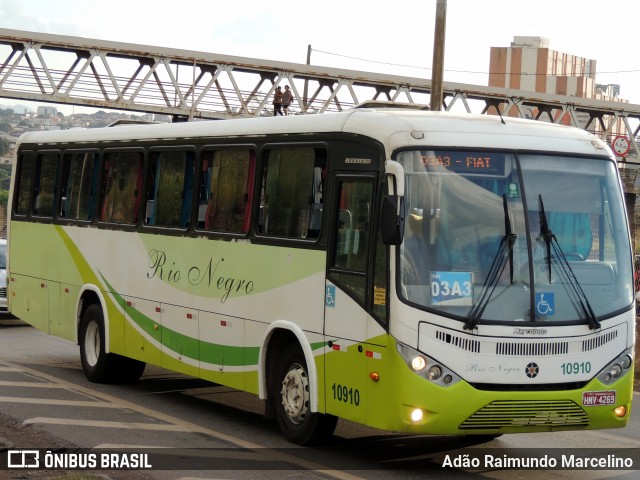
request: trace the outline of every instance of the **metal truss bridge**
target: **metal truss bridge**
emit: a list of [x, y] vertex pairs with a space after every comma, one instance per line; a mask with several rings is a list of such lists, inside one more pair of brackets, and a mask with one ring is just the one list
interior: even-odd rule
[[[347, 109], [367, 100], [381, 100], [430, 105], [431, 79], [406, 77], [226, 55], [5, 29], [0, 30], [0, 97], [34, 101], [163, 114], [182, 119], [218, 119], [272, 115], [272, 96], [276, 86], [290, 85], [294, 95], [292, 112], [296, 114], [313, 114]], [[570, 124], [594, 132], [609, 143], [618, 135], [625, 136], [631, 146], [626, 158], [628, 173], [633, 173], [639, 159], [640, 106], [623, 102], [605, 101], [449, 82], [444, 82], [443, 110], [528, 117], [550, 122]]]

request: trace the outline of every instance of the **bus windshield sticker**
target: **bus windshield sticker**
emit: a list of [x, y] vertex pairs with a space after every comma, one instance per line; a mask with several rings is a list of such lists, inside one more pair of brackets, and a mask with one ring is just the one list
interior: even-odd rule
[[374, 305], [386, 305], [386, 288], [374, 286]]
[[536, 311], [538, 315], [545, 316], [550, 316], [555, 314], [554, 297], [554, 292], [539, 292], [541, 293], [536, 293], [535, 297]]
[[431, 299], [432, 305], [473, 306], [473, 272], [443, 272], [437, 271], [430, 274], [431, 282]]

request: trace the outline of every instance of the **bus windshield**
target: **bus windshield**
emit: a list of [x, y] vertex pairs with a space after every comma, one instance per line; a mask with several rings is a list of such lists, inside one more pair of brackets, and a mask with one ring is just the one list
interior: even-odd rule
[[587, 323], [593, 328], [599, 327], [599, 321], [631, 307], [633, 290], [628, 237], [623, 200], [614, 162], [606, 158], [579, 158], [535, 154], [519, 155], [504, 152], [411, 150], [398, 153], [397, 159], [405, 171], [405, 198], [406, 218], [404, 240], [399, 249], [399, 295], [411, 304], [463, 321], [468, 329], [480, 324], [519, 322]]

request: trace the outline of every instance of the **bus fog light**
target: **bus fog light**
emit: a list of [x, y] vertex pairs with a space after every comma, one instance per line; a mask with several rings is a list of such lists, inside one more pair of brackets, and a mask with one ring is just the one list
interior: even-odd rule
[[616, 364], [612, 366], [610, 372], [611, 377], [616, 378], [618, 378], [622, 372], [622, 368], [620, 365]]
[[453, 379], [451, 375], [450, 374], [446, 374], [443, 378], [443, 383], [448, 384], [450, 384], [451, 383]]
[[420, 409], [414, 409], [411, 413], [411, 421], [415, 423], [419, 422], [422, 420], [423, 416], [423, 411]]
[[622, 405], [624, 406], [619, 406], [614, 409], [614, 412], [617, 417], [621, 418], [625, 416], [627, 412], [627, 410], [626, 406]]
[[431, 380], [434, 381], [439, 379], [442, 375], [442, 370], [439, 366], [435, 366], [435, 365], [430, 367], [427, 373], [427, 377]]
[[425, 369], [427, 364], [427, 363], [425, 358], [421, 356], [417, 356], [412, 359], [411, 364], [412, 367], [414, 371], [419, 372]]

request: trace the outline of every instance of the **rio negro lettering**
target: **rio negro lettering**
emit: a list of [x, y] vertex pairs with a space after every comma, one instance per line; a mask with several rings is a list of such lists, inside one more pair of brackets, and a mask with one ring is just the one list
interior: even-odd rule
[[170, 261], [165, 251], [153, 249], [148, 254], [148, 270], [146, 276], [149, 279], [157, 278], [163, 281], [177, 285], [184, 281], [193, 286], [204, 285], [222, 293], [221, 303], [225, 302], [232, 293], [248, 295], [256, 289], [253, 280], [239, 278], [223, 274], [224, 258], [215, 259], [211, 258], [202, 265], [193, 265], [185, 268], [186, 275], [183, 275], [183, 271], [177, 266], [175, 261]]

